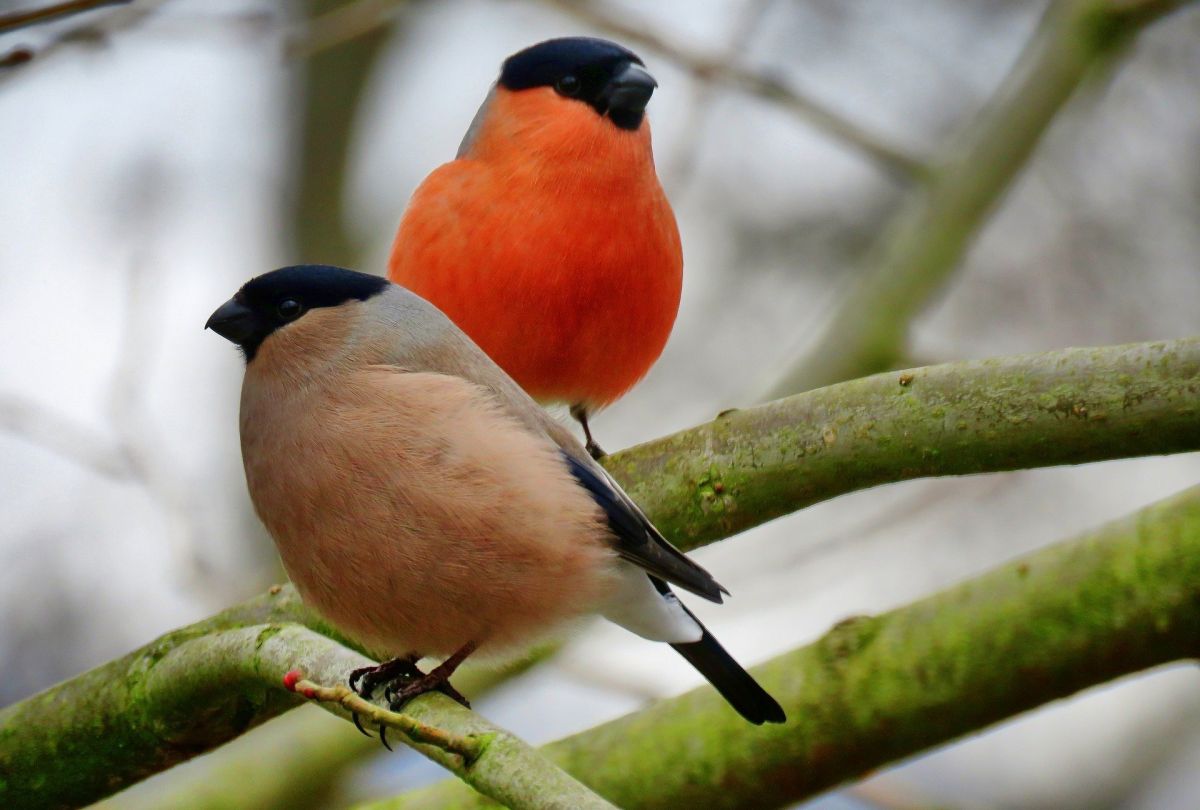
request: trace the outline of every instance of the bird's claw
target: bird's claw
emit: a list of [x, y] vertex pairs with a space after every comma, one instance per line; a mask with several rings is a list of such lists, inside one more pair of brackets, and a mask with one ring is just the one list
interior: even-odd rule
[[385, 691], [384, 697], [392, 711], [398, 711], [404, 704], [421, 695], [434, 691], [440, 692], [466, 708], [470, 709], [470, 703], [458, 690], [453, 687], [447, 679], [437, 676], [433, 673], [423, 675], [417, 679], [406, 682], [398, 687], [394, 684]]
[[413, 677], [419, 677], [423, 674], [416, 666], [417, 655], [409, 655], [392, 659], [375, 666], [363, 667], [352, 671], [348, 677], [348, 686], [361, 697], [369, 700], [377, 688], [393, 681], [402, 676]]

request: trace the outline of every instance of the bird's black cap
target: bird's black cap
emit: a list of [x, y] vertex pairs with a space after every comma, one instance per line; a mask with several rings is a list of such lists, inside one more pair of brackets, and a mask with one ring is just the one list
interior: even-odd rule
[[503, 63], [498, 84], [508, 90], [517, 91], [541, 87], [550, 87], [563, 96], [584, 102], [622, 129], [636, 130], [642, 122], [646, 106], [657, 84], [637, 55], [620, 45], [603, 39], [584, 37], [571, 37], [544, 41], [512, 55]]
[[385, 278], [326, 265], [301, 265], [279, 269], [251, 279], [234, 296], [211, 315], [204, 328], [211, 329], [240, 347], [249, 363], [264, 340], [278, 328], [299, 318], [310, 309], [337, 306], [351, 300], [365, 301], [387, 288], [390, 284]]

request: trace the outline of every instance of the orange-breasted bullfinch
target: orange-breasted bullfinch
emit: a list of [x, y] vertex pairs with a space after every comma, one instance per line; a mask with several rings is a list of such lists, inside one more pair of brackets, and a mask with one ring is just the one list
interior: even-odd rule
[[470, 126], [454, 160], [433, 171], [416, 190], [402, 218], [389, 260], [389, 278], [438, 306], [534, 398], [543, 402], [565, 402], [583, 426], [590, 453], [602, 456], [588, 429], [587, 415], [619, 398], [644, 376], [662, 352], [677, 316], [682, 286], [682, 251], [674, 215], [656, 175], [645, 108], [657, 84], [634, 53], [614, 43], [594, 38], [565, 38], [545, 41], [509, 57]]
[[417, 656], [450, 656], [440, 667], [387, 693], [394, 703], [433, 688], [443, 688], [454, 667], [473, 650], [512, 651], [580, 616], [595, 612], [646, 638], [669, 643], [700, 671], [739, 713], [752, 722], [784, 722], [783, 710], [731, 657], [672, 592], [671, 584], [718, 603], [724, 591], [708, 572], [671, 546], [568, 429], [550, 416], [453, 323], [427, 301], [385, 279], [328, 266], [298, 266], [275, 271], [251, 280], [213, 314], [206, 325], [242, 348], [246, 360], [240, 419], [242, 454], [251, 499], [303, 599], [347, 635], [373, 649], [399, 656], [352, 684], [367, 690], [415, 671]]

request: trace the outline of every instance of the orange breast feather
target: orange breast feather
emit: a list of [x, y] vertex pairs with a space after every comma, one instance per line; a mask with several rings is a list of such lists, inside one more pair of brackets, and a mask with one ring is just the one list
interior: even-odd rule
[[416, 191], [401, 222], [389, 264], [389, 277], [436, 304], [532, 395], [538, 399], [601, 406], [620, 397], [646, 373], [664, 348], [678, 311], [682, 279], [682, 253], [674, 216], [654, 172], [648, 124], [633, 132], [618, 129], [586, 105], [559, 98], [549, 87], [515, 93], [498, 90], [469, 153], [433, 172]]

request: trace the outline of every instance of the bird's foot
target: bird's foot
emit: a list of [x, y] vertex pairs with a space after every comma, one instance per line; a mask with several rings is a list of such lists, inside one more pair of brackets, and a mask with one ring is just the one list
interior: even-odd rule
[[384, 695], [392, 711], [398, 711], [407, 702], [423, 694], [434, 691], [438, 691], [454, 700], [466, 708], [470, 708], [470, 703], [459, 691], [452, 686], [446, 676], [437, 674], [435, 670], [418, 678], [389, 686]]
[[475, 650], [477, 645], [473, 642], [469, 642], [428, 673], [421, 673], [417, 670], [418, 677], [399, 683], [394, 681], [385, 691], [384, 696], [393, 711], [398, 711], [403, 704], [422, 694], [433, 691], [439, 691], [469, 709], [469, 701], [449, 683], [449, 678], [463, 661]]
[[[351, 672], [348, 679], [350, 689], [369, 701], [373, 693], [379, 686], [389, 684], [400, 678], [418, 678], [424, 676], [416, 665], [419, 655], [412, 653], [383, 662], [376, 666], [359, 668]], [[355, 726], [364, 736], [371, 736], [363, 726], [357, 713], [352, 711], [352, 719]], [[386, 738], [386, 732], [380, 727], [380, 739], [385, 748], [392, 750]]]
[[571, 416], [579, 422], [583, 430], [586, 439], [585, 448], [589, 454], [594, 460], [599, 461], [604, 458], [607, 454], [595, 441], [591, 433], [588, 421], [588, 411], [586, 406], [581, 403], [576, 403], [570, 407]]
[[418, 678], [424, 675], [416, 665], [420, 655], [412, 653], [383, 662], [375, 666], [359, 668], [351, 672], [348, 679], [349, 688], [364, 698], [370, 699], [375, 690], [380, 686], [388, 684], [402, 677]]

